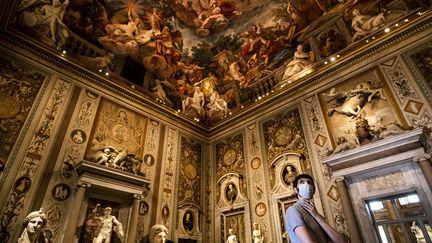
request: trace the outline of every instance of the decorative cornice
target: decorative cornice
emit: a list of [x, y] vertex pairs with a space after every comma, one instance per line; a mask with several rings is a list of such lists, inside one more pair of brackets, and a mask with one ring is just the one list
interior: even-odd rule
[[350, 173], [362, 173], [371, 168], [375, 168], [379, 166], [383, 167], [392, 164], [397, 164], [406, 161], [413, 161], [416, 157], [426, 155], [420, 142], [422, 134], [422, 129], [418, 129], [389, 137], [388, 138], [372, 142], [368, 144], [330, 156], [322, 161], [332, 169], [334, 177], [350, 175]]

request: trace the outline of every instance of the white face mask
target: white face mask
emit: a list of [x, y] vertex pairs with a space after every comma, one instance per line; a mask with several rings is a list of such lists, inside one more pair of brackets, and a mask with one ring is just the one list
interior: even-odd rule
[[299, 192], [298, 192], [301, 197], [308, 199], [312, 198], [314, 193], [314, 186], [306, 183], [302, 184], [299, 184], [298, 186]]

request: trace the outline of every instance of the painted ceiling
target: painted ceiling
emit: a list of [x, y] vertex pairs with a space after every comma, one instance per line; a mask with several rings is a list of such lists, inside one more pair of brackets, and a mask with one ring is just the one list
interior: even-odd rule
[[[83, 66], [119, 82], [133, 84], [144, 94], [196, 120], [210, 125], [257, 98], [257, 89], [282, 83], [297, 75], [305, 66], [324, 61], [377, 31], [398, 21], [414, 11], [427, 7], [427, 1], [375, 0], [184, 0], [23, 0], [17, 7], [15, 26], [33, 38], [62, 52]], [[304, 61], [296, 61], [302, 57], [293, 56], [299, 45], [303, 48], [302, 52], [308, 54]]]

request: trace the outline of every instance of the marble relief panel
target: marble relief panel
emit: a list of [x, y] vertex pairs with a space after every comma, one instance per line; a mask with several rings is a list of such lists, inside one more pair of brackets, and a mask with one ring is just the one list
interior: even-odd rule
[[20, 62], [8, 60], [0, 57], [0, 173], [2, 172], [8, 159], [13, 147], [17, 140], [19, 134], [29, 113], [32, 106], [36, 99], [38, 93], [47, 77], [45, 74], [31, 66]]
[[359, 146], [379, 138], [383, 138], [390, 135], [402, 132], [407, 125], [400, 111], [379, 70], [374, 68], [357, 75], [318, 94], [332, 141], [335, 148], [333, 153], [336, 153]]
[[200, 201], [201, 195], [200, 196], [201, 174], [201, 151], [202, 149], [201, 144], [195, 141], [192, 141], [182, 136], [181, 141], [180, 166], [178, 203], [191, 202], [200, 205]]
[[[86, 158], [89, 160], [101, 165], [130, 172], [135, 174], [142, 175], [140, 170], [142, 162], [144, 142], [144, 135], [147, 123], [147, 118], [137, 113], [123, 107], [107, 99], [101, 99], [98, 111], [98, 115], [95, 120], [95, 124], [89, 138], [89, 144], [86, 153]], [[78, 129], [74, 136], [80, 133]]]

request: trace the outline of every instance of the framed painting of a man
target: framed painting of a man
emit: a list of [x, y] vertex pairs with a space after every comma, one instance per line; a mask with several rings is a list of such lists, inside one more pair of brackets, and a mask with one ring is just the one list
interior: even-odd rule
[[225, 191], [225, 195], [228, 202], [232, 204], [233, 203], [234, 203], [237, 197], [237, 188], [234, 183], [229, 183], [226, 187]]
[[194, 227], [194, 216], [192, 212], [190, 211], [186, 211], [183, 217], [182, 224], [183, 222], [183, 226], [186, 231], [192, 231]]

